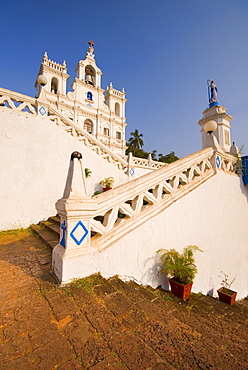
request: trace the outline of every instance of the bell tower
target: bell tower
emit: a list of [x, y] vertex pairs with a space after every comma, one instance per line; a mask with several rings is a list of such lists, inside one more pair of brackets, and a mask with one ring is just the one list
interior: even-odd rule
[[202, 140], [202, 149], [208, 146], [207, 134], [204, 130], [204, 125], [209, 121], [215, 121], [217, 125], [217, 129], [212, 133], [215, 135], [222, 150], [229, 153], [231, 146], [231, 137], [230, 128], [231, 130], [230, 122], [232, 119], [232, 117], [226, 113], [226, 109], [218, 102], [217, 98], [217, 94], [218, 90], [216, 86], [214, 81], [208, 80], [208, 82], [209, 106], [203, 113], [203, 118], [197, 123], [201, 126]]
[[97, 67], [94, 52], [94, 47], [93, 49], [94, 44], [92, 40], [88, 42], [89, 45], [88, 50], [86, 54], [86, 56], [84, 60], [80, 60], [77, 65], [75, 70], [76, 74], [76, 79], [77, 79], [86, 83], [89, 87], [91, 86], [97, 88], [101, 88], [101, 77], [102, 73], [100, 69]]
[[36, 90], [36, 97], [38, 97], [41, 89], [39, 81], [41, 80], [41, 76], [46, 79], [46, 84], [44, 84], [44, 88], [47, 93], [58, 95], [66, 95], [66, 87], [67, 81], [70, 76], [67, 73], [66, 63], [65, 61], [61, 64], [57, 63], [53, 61], [48, 58], [48, 55], [45, 51], [43, 58], [35, 84]]

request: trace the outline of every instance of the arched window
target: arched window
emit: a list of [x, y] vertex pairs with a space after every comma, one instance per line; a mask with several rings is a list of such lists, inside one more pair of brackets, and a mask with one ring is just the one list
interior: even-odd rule
[[93, 124], [91, 120], [87, 119], [84, 121], [84, 131], [85, 129], [88, 133], [92, 134], [93, 128]]
[[87, 92], [87, 100], [91, 100], [92, 102], [93, 98], [92, 93], [91, 92]]
[[115, 105], [115, 114], [119, 116], [120, 116], [120, 104], [116, 102]]
[[93, 67], [89, 65], [88, 64], [85, 68], [85, 82], [94, 86], [95, 86], [95, 71]]
[[55, 77], [53, 77], [51, 81], [51, 92], [55, 94], [57, 94], [58, 88], [58, 79]]

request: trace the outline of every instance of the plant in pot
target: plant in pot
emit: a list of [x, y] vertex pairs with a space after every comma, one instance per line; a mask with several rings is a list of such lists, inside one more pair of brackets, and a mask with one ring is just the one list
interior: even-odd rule
[[167, 250], [165, 249], [161, 249], [158, 251], [161, 264], [161, 268], [159, 272], [162, 272], [166, 274], [170, 277], [169, 280], [171, 288], [172, 293], [185, 301], [189, 298], [194, 278], [197, 272], [197, 268], [195, 262], [194, 252], [199, 251], [203, 251], [195, 245], [190, 245], [185, 247], [181, 253], [180, 253], [174, 249]]
[[110, 190], [113, 186], [114, 182], [114, 178], [112, 177], [106, 177], [108, 178], [104, 178], [100, 183], [100, 184], [103, 188], [103, 192], [104, 191]]
[[228, 275], [221, 271], [222, 275], [223, 273], [223, 278], [221, 283], [222, 287], [217, 290], [218, 295], [220, 300], [230, 305], [236, 304], [235, 303], [237, 292], [230, 289], [230, 288], [232, 284], [236, 278], [234, 278], [230, 283], [229, 280]]
[[92, 173], [92, 171], [88, 168], [84, 168], [85, 176], [87, 178], [91, 177]]

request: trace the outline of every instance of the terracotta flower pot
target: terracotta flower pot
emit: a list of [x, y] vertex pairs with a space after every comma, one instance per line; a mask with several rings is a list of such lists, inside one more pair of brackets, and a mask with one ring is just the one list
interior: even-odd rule
[[104, 192], [112, 189], [108, 187], [104, 187], [103, 189], [103, 193]]
[[220, 300], [230, 305], [234, 305], [235, 303], [237, 292], [231, 290], [224, 287], [221, 287], [221, 288], [217, 290], [218, 295]]
[[178, 297], [184, 300], [190, 299], [189, 298], [191, 293], [191, 289], [193, 284], [192, 282], [188, 284], [184, 285], [177, 282], [172, 278], [172, 279], [169, 279], [170, 284], [172, 293]]

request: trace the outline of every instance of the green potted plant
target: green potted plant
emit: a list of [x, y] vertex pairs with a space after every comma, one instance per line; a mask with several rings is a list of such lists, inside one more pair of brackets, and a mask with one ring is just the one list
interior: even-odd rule
[[174, 249], [167, 250], [165, 249], [161, 249], [158, 251], [161, 264], [160, 273], [162, 272], [169, 276], [169, 280], [171, 288], [172, 293], [185, 301], [189, 298], [194, 278], [197, 272], [197, 268], [195, 264], [194, 252], [199, 251], [203, 251], [195, 245], [190, 245], [185, 247], [181, 253], [180, 253]]
[[92, 175], [92, 171], [88, 168], [84, 168], [85, 176], [87, 178], [88, 178]]
[[217, 290], [218, 295], [220, 300], [230, 305], [234, 305], [235, 304], [237, 292], [230, 289], [230, 288], [232, 284], [236, 278], [234, 278], [230, 283], [229, 280], [228, 275], [221, 271], [222, 275], [223, 273], [223, 278], [221, 283], [222, 287]]
[[104, 178], [100, 183], [100, 184], [103, 188], [103, 192], [104, 191], [110, 190], [113, 186], [114, 182], [114, 178], [112, 177], [106, 177], [108, 178]]

